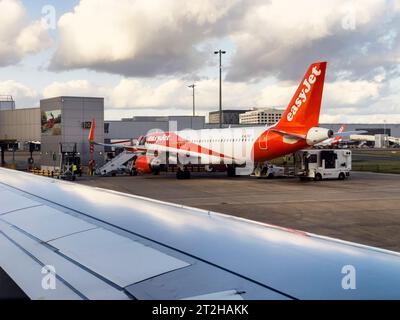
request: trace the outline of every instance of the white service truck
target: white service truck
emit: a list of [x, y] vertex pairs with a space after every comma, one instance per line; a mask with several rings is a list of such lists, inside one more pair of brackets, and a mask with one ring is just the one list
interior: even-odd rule
[[302, 179], [302, 180], [311, 179], [318, 181], [325, 179], [336, 179], [343, 180], [350, 176], [352, 161], [352, 154], [350, 150], [346, 149], [311, 149], [307, 150], [301, 150], [295, 153], [295, 175]]

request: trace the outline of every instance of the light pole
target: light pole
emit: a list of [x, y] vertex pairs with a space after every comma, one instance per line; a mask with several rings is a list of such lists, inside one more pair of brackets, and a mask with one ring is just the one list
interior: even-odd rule
[[226, 51], [218, 50], [219, 51], [214, 51], [214, 54], [219, 54], [219, 127], [222, 128], [222, 54], [226, 54]]
[[193, 89], [193, 116], [195, 116], [195, 89], [196, 85], [194, 84], [190, 85], [188, 87]]
[[388, 138], [386, 134], [386, 120], [383, 120], [384, 124], [384, 146], [385, 148], [388, 144]]

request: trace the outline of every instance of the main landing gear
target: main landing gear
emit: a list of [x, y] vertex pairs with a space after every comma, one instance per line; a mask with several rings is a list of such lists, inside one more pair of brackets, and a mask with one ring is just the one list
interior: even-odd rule
[[234, 165], [227, 165], [227, 176], [230, 177], [235, 177], [236, 175], [236, 169]]
[[178, 171], [176, 173], [176, 178], [179, 179], [189, 179], [191, 178], [191, 174], [187, 167], [184, 167], [183, 169], [180, 167], [178, 167]]

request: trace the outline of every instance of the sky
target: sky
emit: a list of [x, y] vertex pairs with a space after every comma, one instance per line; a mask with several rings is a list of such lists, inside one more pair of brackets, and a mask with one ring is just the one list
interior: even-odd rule
[[40, 99], [63, 95], [105, 97], [105, 118], [109, 120], [142, 115], [189, 115], [192, 111], [192, 92], [188, 85], [196, 83], [196, 113], [203, 116], [218, 108], [219, 88], [219, 60], [213, 51], [221, 49], [227, 52], [222, 58], [223, 69], [223, 109], [286, 107], [309, 65], [316, 61], [328, 61], [328, 66], [320, 121], [327, 123], [351, 122], [356, 123], [400, 123], [400, 0], [215, 0], [64, 0], [0, 0], [0, 11], [3, 17], [0, 27], [0, 94], [12, 94], [18, 108], [38, 107]]

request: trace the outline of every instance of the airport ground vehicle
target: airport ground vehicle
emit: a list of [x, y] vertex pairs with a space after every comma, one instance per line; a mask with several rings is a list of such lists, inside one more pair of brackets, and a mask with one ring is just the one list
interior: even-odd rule
[[344, 180], [345, 178], [350, 176], [352, 156], [350, 149], [325, 149], [323, 150], [315, 149], [309, 150], [302, 150], [295, 153], [295, 175], [302, 179], [313, 179], [317, 181], [325, 179], [335, 179]]

